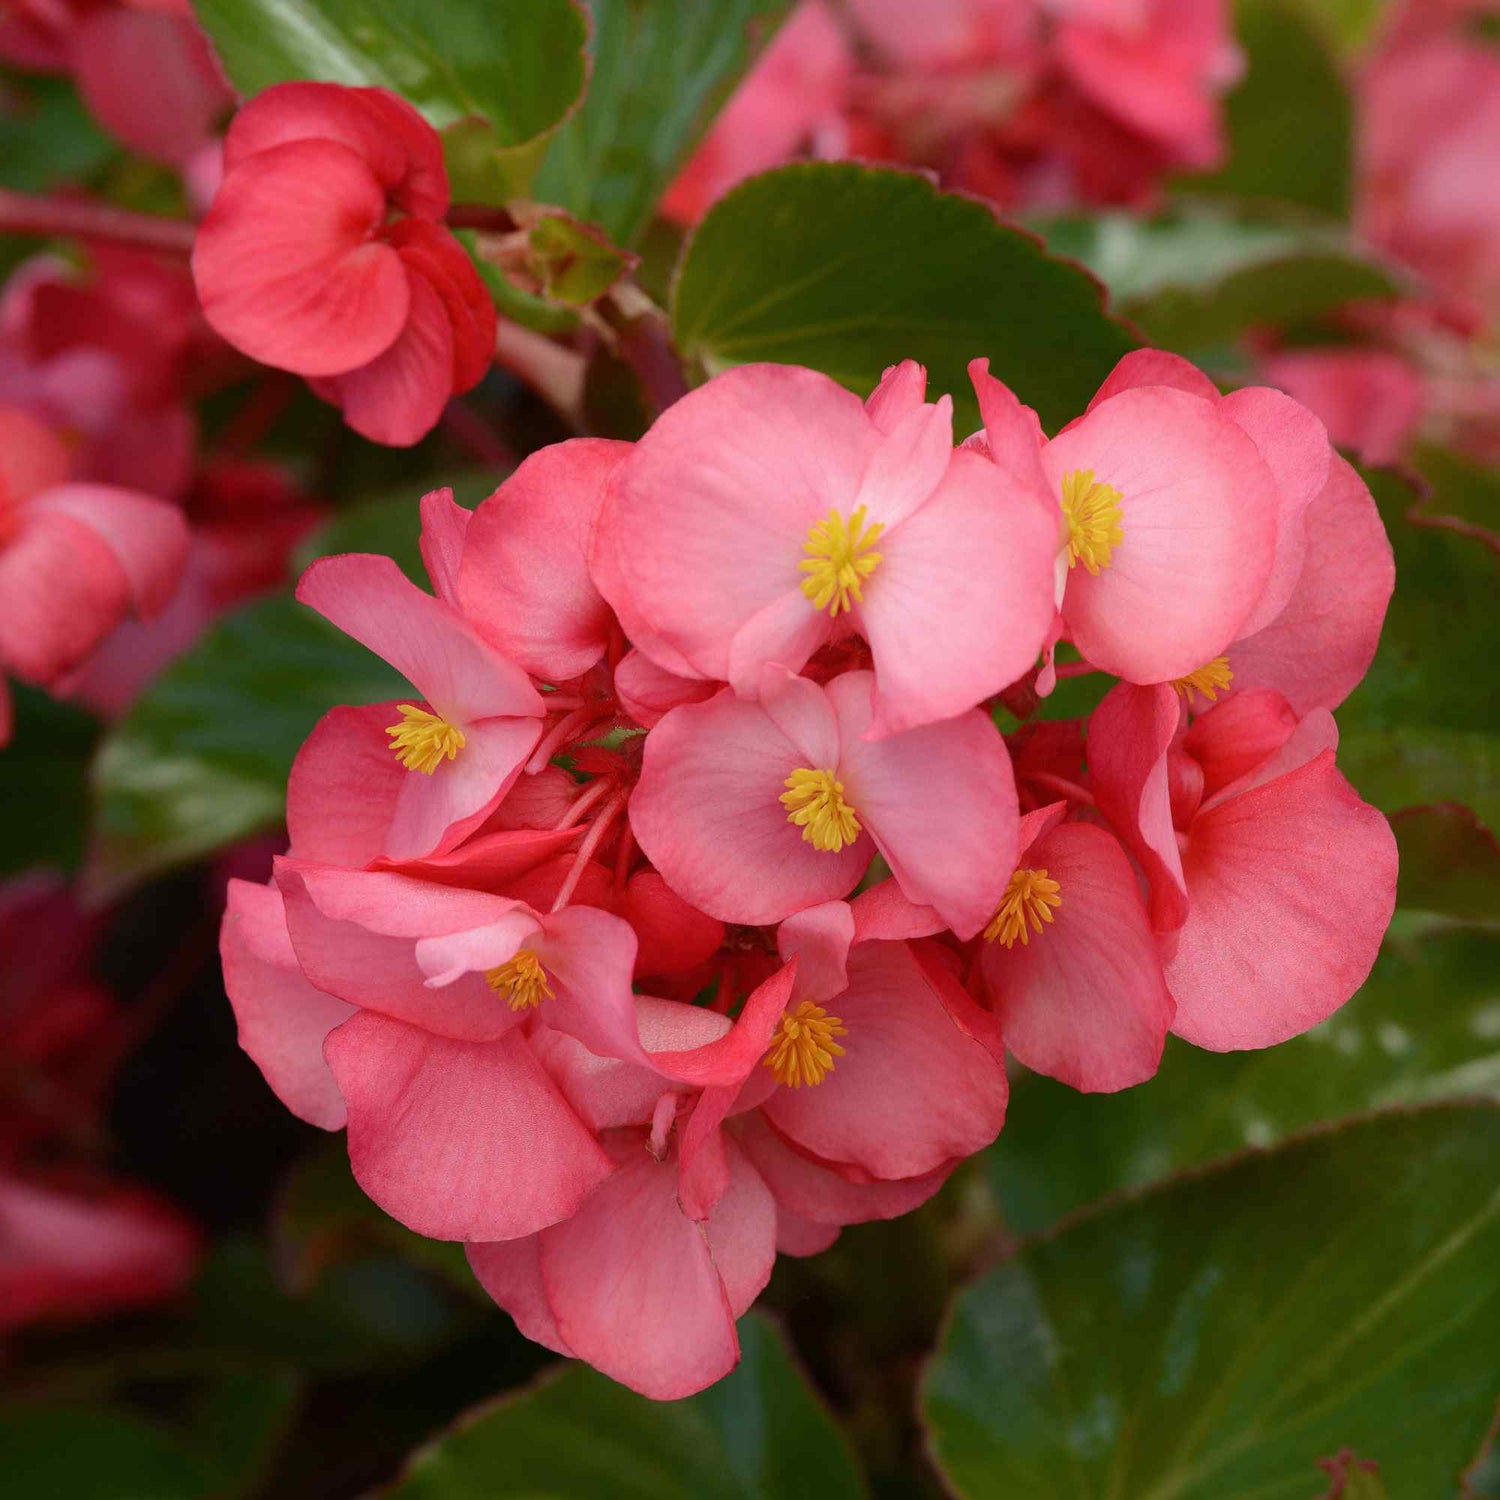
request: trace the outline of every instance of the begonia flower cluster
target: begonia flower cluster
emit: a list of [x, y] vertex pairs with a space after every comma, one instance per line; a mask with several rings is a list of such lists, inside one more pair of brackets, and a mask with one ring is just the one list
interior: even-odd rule
[[[867, 401], [811, 369], [753, 364], [720, 375], [671, 406], [636, 444], [579, 438], [534, 453], [472, 514], [439, 490], [420, 502], [427, 591], [379, 555], [329, 556], [307, 569], [298, 597], [396, 669], [411, 687], [392, 702], [331, 708], [301, 749], [288, 786], [289, 847], [269, 884], [232, 883], [221, 951], [242, 1045], [292, 1111], [326, 1130], [346, 1129], [353, 1173], [375, 1203], [422, 1235], [463, 1242], [478, 1279], [527, 1336], [656, 1398], [687, 1396], [737, 1361], [735, 1322], [766, 1285], [777, 1256], [820, 1252], [847, 1226], [912, 1210], [1002, 1130], [1008, 1057], [1081, 1090], [1118, 1090], [1151, 1079], [1169, 1032], [1214, 1050], [1272, 1046], [1327, 1018], [1366, 977], [1394, 905], [1397, 854], [1388, 823], [1338, 773], [1332, 713], [1370, 664], [1393, 583], [1392, 555], [1371, 495], [1311, 414], [1275, 390], [1220, 391], [1185, 361], [1147, 350], [1124, 359], [1085, 411], [1055, 435], [977, 360], [970, 370], [983, 430], [954, 433], [953, 405], [911, 361], [893, 367]], [[1106, 691], [1085, 720], [1046, 716], [1056, 682], [1088, 674]]]

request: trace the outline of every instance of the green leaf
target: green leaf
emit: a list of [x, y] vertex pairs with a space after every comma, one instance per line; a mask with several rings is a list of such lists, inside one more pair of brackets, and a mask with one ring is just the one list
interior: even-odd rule
[[1418, 444], [1413, 455], [1414, 466], [1430, 488], [1420, 507], [1421, 514], [1433, 518], [1451, 518], [1494, 539], [1500, 536], [1500, 473], [1493, 467], [1479, 464], [1462, 455], [1434, 444]]
[[736, 83], [789, 8], [788, 0], [720, 0], [712, 6], [693, 0], [589, 0], [595, 28], [591, 45], [593, 65], [586, 102], [553, 139], [534, 186], [534, 196], [598, 223], [616, 243], [630, 248], [645, 230], [664, 191]]
[[531, 227], [528, 238], [533, 262], [547, 296], [571, 307], [583, 307], [601, 297], [633, 265], [635, 257], [615, 246], [599, 232], [566, 214], [547, 214]]
[[1462, 920], [1493, 924], [1500, 923], [1500, 848], [1492, 831], [1485, 827], [1470, 809], [1452, 803], [1405, 809], [1390, 818], [1399, 849], [1398, 906], [1431, 912]]
[[982, 1278], [957, 1299], [922, 1393], [934, 1456], [953, 1488], [963, 1495], [1130, 1496], [1134, 1500], [1306, 1500], [1328, 1487], [1317, 1462], [1347, 1448], [1372, 1461], [1391, 1496], [1450, 1494], [1493, 1408], [1500, 1288], [1492, 1272], [1500, 1256], [1500, 1195], [1494, 1187], [1500, 1111], [1482, 1104], [1382, 1116], [1307, 1137], [1089, 1213]]
[[1228, 149], [1226, 165], [1212, 176], [1188, 178], [1186, 185], [1193, 192], [1303, 206], [1342, 220], [1348, 217], [1352, 172], [1352, 108], [1348, 93], [1322, 27], [1308, 16], [1304, 0], [1241, 0], [1236, 9], [1238, 35], [1247, 64], [1244, 77], [1225, 102]]
[[3, 1493], [17, 1500], [172, 1500], [206, 1500], [218, 1491], [215, 1470], [169, 1433], [136, 1416], [104, 1406], [15, 1404], [0, 1410], [0, 1450], [4, 1455]]
[[781, 1336], [761, 1316], [751, 1315], [739, 1323], [743, 1360], [731, 1375], [701, 1395], [675, 1403], [652, 1403], [579, 1364], [545, 1377], [527, 1391], [475, 1410], [413, 1457], [386, 1500], [498, 1500], [507, 1496], [626, 1500], [763, 1500], [802, 1494], [826, 1500], [863, 1496], [864, 1487], [842, 1435], [791, 1360]]
[[93, 716], [36, 690], [15, 683], [12, 687], [15, 720], [12, 742], [0, 751], [0, 826], [6, 833], [0, 848], [0, 877], [37, 866], [72, 872], [83, 858], [90, 810], [88, 766], [101, 730]]
[[7, 70], [0, 73], [0, 184], [17, 192], [47, 193], [65, 182], [91, 182], [120, 157], [121, 151], [99, 128], [84, 107], [70, 79], [41, 76], [16, 77]]
[[1118, 215], [1060, 220], [1036, 225], [1052, 250], [1079, 259], [1110, 288], [1112, 306], [1161, 347], [1192, 351], [1229, 341], [1249, 327], [1292, 323], [1314, 317], [1353, 301], [1394, 297], [1398, 289], [1390, 275], [1337, 228], [1305, 217], [1256, 213], [1201, 202], [1152, 221]]
[[1147, 1084], [1114, 1095], [1084, 1095], [1049, 1079], [1025, 1072], [1014, 1081], [1006, 1127], [983, 1161], [1008, 1223], [1021, 1232], [1044, 1228], [1084, 1203], [1251, 1146], [1267, 1146], [1304, 1127], [1384, 1106], [1500, 1091], [1500, 933], [1451, 928], [1431, 919], [1400, 915], [1362, 991], [1328, 1020], [1301, 1037], [1258, 1052], [1209, 1053], [1170, 1037], [1159, 1074]]
[[1377, 655], [1363, 684], [1338, 711], [1340, 767], [1365, 798], [1389, 813], [1410, 806], [1452, 801], [1469, 806], [1490, 829], [1500, 827], [1500, 789], [1495, 752], [1497, 726], [1500, 722], [1500, 683], [1493, 664], [1493, 604], [1497, 579], [1496, 556], [1481, 540], [1408, 519], [1413, 493], [1402, 477], [1387, 471], [1367, 471], [1364, 475], [1377, 500], [1395, 551], [1397, 583]]
[[[478, 179], [493, 154], [537, 148], [577, 105], [586, 84], [586, 16], [574, 0], [509, 0], [492, 6], [468, 0], [198, 0], [196, 11], [234, 84], [246, 97], [288, 79], [317, 79], [358, 86], [379, 86], [404, 96], [440, 130], [458, 126], [452, 161], [460, 193]], [[518, 183], [492, 183], [495, 194]]]
[[1114, 364], [1133, 344], [1127, 332], [1104, 313], [1098, 286], [1076, 266], [1048, 255], [1034, 237], [1001, 223], [979, 200], [941, 192], [921, 174], [844, 163], [800, 163], [752, 178], [714, 206], [689, 242], [675, 288], [673, 319], [679, 349], [713, 371], [761, 359], [820, 368], [862, 395], [873, 389], [888, 366], [907, 357], [926, 365], [936, 390], [952, 392], [961, 435], [977, 426], [977, 410], [965, 369], [972, 358], [988, 355], [992, 373], [1013, 386], [1050, 429], [1078, 416]]

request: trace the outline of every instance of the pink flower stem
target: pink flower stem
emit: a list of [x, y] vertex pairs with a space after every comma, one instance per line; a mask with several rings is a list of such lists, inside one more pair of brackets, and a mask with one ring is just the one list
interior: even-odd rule
[[192, 252], [196, 230], [190, 221], [139, 213], [83, 199], [35, 196], [0, 189], [0, 233], [103, 240], [139, 248], [186, 255]]
[[577, 737], [578, 733], [599, 720], [600, 716], [596, 705], [586, 704], [567, 714], [545, 734], [525, 766], [526, 774], [536, 774], [545, 768], [559, 748]]
[[615, 784], [612, 778], [606, 776], [598, 778], [585, 787], [554, 827], [557, 832], [566, 829], [579, 822], [586, 812], [595, 805], [612, 790]]
[[1055, 790], [1069, 800], [1088, 806], [1095, 806], [1093, 795], [1073, 781], [1047, 773], [1037, 772], [1029, 772], [1024, 779], [1051, 790]]
[[615, 819], [627, 804], [628, 792], [620, 791], [604, 805], [580, 845], [568, 874], [551, 908], [552, 914], [562, 910], [568, 903], [577, 887], [583, 872]]

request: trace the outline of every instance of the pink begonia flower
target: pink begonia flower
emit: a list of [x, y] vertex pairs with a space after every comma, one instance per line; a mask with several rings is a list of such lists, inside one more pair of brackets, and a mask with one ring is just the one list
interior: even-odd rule
[[742, 695], [754, 695], [767, 663], [798, 670], [824, 644], [854, 633], [870, 644], [877, 696], [869, 732], [876, 738], [963, 713], [1020, 676], [1034, 660], [1050, 621], [1055, 519], [1029, 494], [1012, 495], [979, 455], [952, 449], [951, 400], [924, 403], [925, 373], [908, 361], [890, 371], [867, 405], [822, 374], [795, 367], [751, 364], [720, 375], [666, 411], [615, 472], [596, 526], [594, 578], [636, 647], [666, 672], [731, 682]]
[[983, 933], [978, 956], [979, 973], [1008, 1048], [1026, 1066], [1086, 1092], [1111, 1092], [1144, 1081], [1156, 1072], [1174, 1010], [1134, 870], [1114, 836], [1092, 823], [1062, 821], [1067, 805], [1057, 802], [1022, 818], [1019, 859], [997, 913]]
[[1357, 224], [1366, 238], [1395, 254], [1432, 281], [1455, 313], [1493, 332], [1500, 322], [1500, 204], [1493, 189], [1494, 162], [1500, 153], [1500, 60], [1481, 38], [1464, 36], [1459, 17], [1446, 18], [1425, 1], [1404, 7], [1391, 27], [1389, 41], [1361, 72], [1357, 91], [1358, 119]]
[[0, 57], [20, 68], [72, 72], [85, 105], [101, 126], [134, 152], [179, 167], [205, 145], [233, 102], [233, 94], [187, 0], [103, 0], [10, 0], [0, 24]]
[[372, 734], [362, 762], [370, 767], [377, 786], [391, 774], [386, 759], [405, 767], [382, 852], [396, 860], [446, 853], [492, 811], [525, 764], [540, 736], [544, 703], [524, 672], [490, 646], [456, 610], [413, 585], [387, 556], [351, 554], [321, 559], [308, 567], [296, 596], [394, 666], [417, 690], [426, 704], [400, 703], [396, 721], [384, 727], [390, 741], [381, 760]]
[[584, 438], [551, 445], [528, 457], [475, 512], [467, 532], [453, 596], [464, 613], [496, 648], [541, 680], [558, 683], [578, 677], [601, 659], [610, 641], [611, 613], [591, 579], [587, 565], [589, 538], [607, 480], [632, 447], [626, 442]]
[[1090, 772], [1099, 808], [1140, 861], [1151, 883], [1153, 919], [1164, 940], [1166, 981], [1178, 1009], [1171, 1029], [1192, 1043], [1215, 1051], [1264, 1047], [1289, 1039], [1323, 1020], [1354, 993], [1370, 970], [1394, 908], [1397, 862], [1395, 838], [1385, 817], [1360, 799], [1333, 765], [1338, 732], [1328, 711], [1317, 708], [1299, 720], [1279, 696], [1264, 689], [1240, 694], [1197, 717], [1179, 741], [1182, 702], [1167, 684], [1147, 689], [1121, 684], [1111, 691], [1089, 720]]
[[[1184, 677], [1218, 656], [1240, 632], [1266, 593], [1275, 562], [1283, 490], [1242, 419], [1203, 377], [1201, 394], [1166, 384], [1122, 381], [1123, 362], [1086, 413], [1031, 456], [1027, 451], [1041, 433], [1032, 414], [978, 361], [971, 367], [992, 459], [1031, 491], [1042, 481], [1063, 515], [1062, 544], [1056, 555], [1057, 604], [1067, 633], [1090, 664], [1131, 681], [1147, 683]], [[1276, 392], [1263, 395], [1294, 406]]]
[[[149, 617], [167, 604], [184, 566], [189, 540], [187, 527], [179, 509], [163, 501], [113, 486], [67, 482], [68, 452], [46, 428], [20, 412], [0, 407], [0, 671], [46, 688], [80, 665], [131, 612]], [[0, 674], [0, 745], [10, 737], [10, 698]]]
[[1224, 146], [1217, 97], [1239, 74], [1243, 62], [1234, 43], [1228, 0], [1049, 0], [1060, 22], [1052, 45], [1062, 74], [1090, 101], [1132, 130], [1166, 150], [1174, 164], [1201, 169], [1215, 165], [1223, 156]]
[[846, 138], [843, 117], [853, 72], [853, 54], [838, 21], [823, 0], [803, 0], [774, 37], [664, 195], [660, 211], [682, 225], [692, 225], [724, 194], [748, 176], [780, 165], [802, 152], [832, 157], [845, 154]]
[[694, 907], [724, 921], [759, 924], [779, 921], [806, 906], [848, 895], [879, 850], [910, 900], [934, 907], [962, 938], [972, 936], [989, 920], [1002, 894], [1019, 825], [1009, 759], [989, 717], [979, 710], [872, 742], [866, 736], [873, 710], [874, 682], [870, 672], [845, 673], [824, 686], [769, 668], [760, 703], [739, 699], [727, 690], [708, 702], [673, 709], [647, 737], [640, 780], [630, 801], [631, 826], [640, 846], [673, 889]]
[[1418, 429], [1425, 401], [1421, 381], [1411, 362], [1392, 352], [1359, 348], [1302, 349], [1294, 347], [1266, 356], [1260, 361], [1267, 379], [1318, 415], [1336, 446], [1354, 450], [1364, 463], [1375, 465], [1394, 464]]
[[238, 113], [225, 140], [223, 184], [198, 232], [192, 263], [205, 317], [226, 340], [259, 361], [311, 378], [314, 392], [341, 408], [350, 426], [375, 441], [408, 446], [432, 430], [449, 398], [476, 385], [492, 362], [496, 323], [493, 303], [468, 255], [441, 222], [450, 196], [438, 135], [410, 105], [386, 90], [293, 81], [261, 93]]
[[80, 1320], [117, 1309], [138, 1307], [165, 1300], [184, 1290], [197, 1269], [201, 1248], [200, 1232], [176, 1210], [144, 1190], [107, 1182], [86, 1184], [31, 1180], [0, 1171], [0, 1333], [9, 1333], [33, 1322]]

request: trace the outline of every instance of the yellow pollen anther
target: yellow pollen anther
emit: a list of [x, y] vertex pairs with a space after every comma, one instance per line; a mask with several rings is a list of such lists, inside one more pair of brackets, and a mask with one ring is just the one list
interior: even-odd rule
[[1217, 701], [1217, 693], [1228, 690], [1232, 683], [1233, 673], [1226, 656], [1219, 656], [1181, 678], [1173, 680], [1172, 686], [1185, 698], [1189, 698], [1194, 691], [1200, 693], [1212, 703]]
[[435, 772], [444, 759], [454, 760], [466, 743], [464, 734], [459, 728], [438, 716], [411, 704], [400, 704], [399, 709], [404, 721], [385, 729], [391, 740], [391, 749], [405, 767], [429, 775]]
[[553, 998], [555, 993], [537, 956], [532, 950], [523, 948], [505, 963], [487, 971], [485, 975], [486, 982], [495, 993], [504, 997], [512, 1011], [537, 1007], [544, 999]]
[[794, 1088], [817, 1085], [834, 1069], [836, 1057], [845, 1055], [845, 1049], [832, 1039], [849, 1034], [839, 1017], [828, 1015], [825, 1010], [809, 1001], [803, 1001], [783, 1015], [768, 1052], [763, 1061], [780, 1083]]
[[1110, 565], [1113, 549], [1123, 541], [1121, 493], [1111, 485], [1095, 482], [1093, 470], [1073, 470], [1063, 477], [1061, 505], [1069, 533], [1067, 551], [1070, 570], [1081, 562], [1090, 575], [1097, 576], [1101, 569]]
[[820, 851], [837, 852], [857, 839], [862, 828], [853, 808], [845, 798], [844, 785], [832, 771], [802, 768], [793, 771], [785, 780], [786, 791], [780, 795], [780, 801], [787, 810], [789, 822], [802, 828], [802, 838]]
[[982, 934], [986, 942], [1000, 941], [1009, 949], [1018, 938], [1024, 947], [1029, 944], [1028, 917], [1032, 929], [1040, 935], [1044, 924], [1053, 922], [1053, 910], [1062, 904], [1059, 882], [1049, 878], [1047, 869], [1018, 869], [1012, 874], [1006, 891], [994, 916]]
[[865, 524], [866, 506], [860, 505], [853, 510], [846, 522], [836, 509], [830, 511], [826, 519], [810, 527], [803, 550], [808, 556], [799, 565], [801, 571], [809, 575], [801, 584], [802, 592], [818, 610], [827, 609], [831, 617], [850, 610], [852, 602], [862, 602], [862, 586], [882, 560], [882, 554], [871, 550], [883, 531], [884, 523]]

